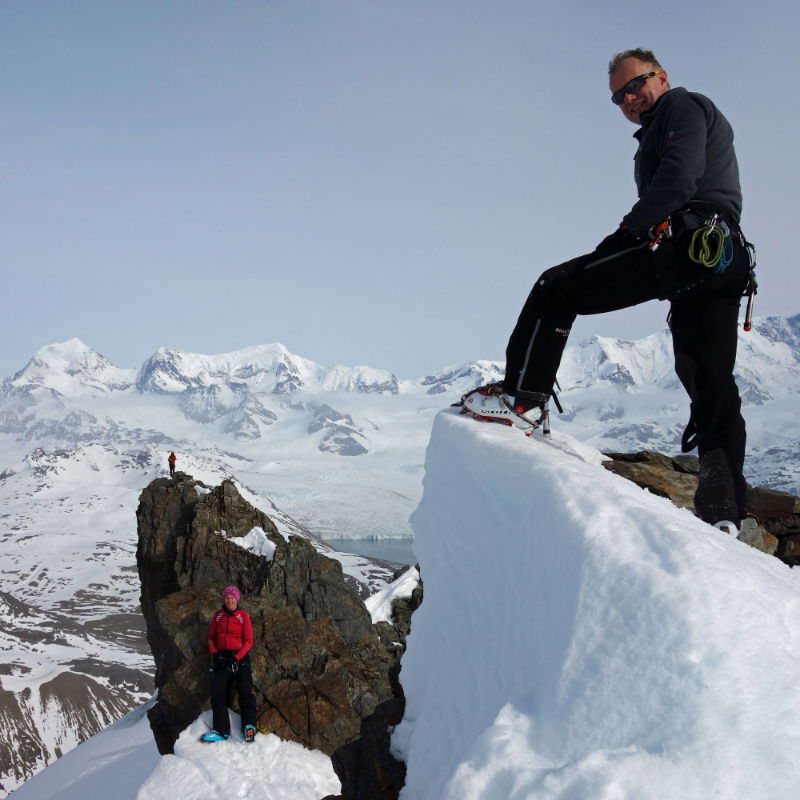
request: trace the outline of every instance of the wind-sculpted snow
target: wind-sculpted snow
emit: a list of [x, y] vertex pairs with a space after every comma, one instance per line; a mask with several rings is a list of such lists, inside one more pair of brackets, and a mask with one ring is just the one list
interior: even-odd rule
[[282, 741], [276, 736], [257, 736], [253, 744], [245, 745], [240, 741], [226, 741], [212, 747], [198, 742], [199, 736], [208, 730], [208, 723], [198, 720], [183, 733], [176, 744], [175, 755], [163, 758], [142, 786], [136, 800], [164, 800], [181, 797], [230, 799], [242, 797], [253, 797], [268, 800], [316, 800], [330, 794], [338, 794], [341, 787], [328, 758], [318, 751], [310, 751], [295, 743]]
[[400, 799], [477, 800], [656, 798], [663, 800], [712, 797], [790, 800], [797, 796], [795, 752], [800, 744], [800, 697], [795, 690], [800, 651], [800, 573], [695, 519], [691, 514], [606, 472], [598, 464], [601, 454], [556, 431], [552, 442], [527, 438], [519, 430], [483, 425], [444, 410], [436, 419], [427, 454], [424, 497], [413, 517], [415, 545], [425, 583], [425, 601], [415, 615], [401, 674], [408, 710], [393, 739], [395, 752], [407, 759], [407, 782]]

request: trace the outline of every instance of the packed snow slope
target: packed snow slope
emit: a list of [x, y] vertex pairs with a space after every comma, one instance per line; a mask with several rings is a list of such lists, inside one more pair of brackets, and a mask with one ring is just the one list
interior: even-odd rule
[[408, 704], [405, 718], [393, 736], [393, 749], [408, 761], [408, 777], [400, 800], [487, 800], [544, 799], [597, 800], [786, 799], [797, 797], [800, 703], [795, 681], [800, 657], [800, 573], [716, 530], [600, 467], [601, 454], [556, 431], [549, 442], [500, 425], [482, 424], [448, 410], [438, 414], [427, 453], [423, 500], [411, 519], [425, 587], [425, 601], [415, 615], [401, 674]]
[[[206, 712], [182, 733], [176, 744], [174, 755], [159, 757], [143, 706], [77, 747], [36, 775], [12, 794], [14, 800], [108, 800], [238, 800], [316, 800], [328, 794], [338, 794], [341, 788], [328, 757], [318, 751], [310, 751], [295, 743], [282, 741], [276, 735], [257, 736], [254, 743], [246, 744], [236, 732], [229, 741], [213, 745], [201, 743], [198, 738], [211, 726], [211, 713]], [[231, 714], [235, 732], [239, 729], [239, 716]]]
[[[330, 760], [324, 753], [307, 749], [296, 743], [283, 741], [273, 734], [258, 735], [252, 744], [245, 743], [238, 732], [241, 727], [239, 715], [231, 713], [233, 735], [228, 741], [212, 745], [201, 743], [198, 738], [212, 726], [211, 711], [205, 711], [179, 736], [173, 755], [159, 756], [146, 714], [152, 704], [151, 700], [81, 744], [35, 775], [12, 794], [15, 800], [84, 800], [88, 798], [123, 800], [232, 800], [245, 797], [249, 800], [316, 800], [329, 794], [339, 794], [341, 787]], [[366, 601], [374, 622], [389, 620], [393, 599], [409, 598], [419, 582], [419, 570], [413, 567]]]

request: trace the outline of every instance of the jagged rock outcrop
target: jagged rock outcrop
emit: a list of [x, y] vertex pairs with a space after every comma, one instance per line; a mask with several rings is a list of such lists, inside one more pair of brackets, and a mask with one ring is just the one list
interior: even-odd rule
[[400, 657], [405, 649], [406, 638], [411, 628], [411, 616], [421, 603], [423, 596], [423, 587], [420, 583], [413, 591], [411, 597], [395, 599], [392, 604], [392, 623], [380, 621], [376, 626], [387, 648], [394, 649], [398, 659], [390, 672], [393, 696], [377, 706], [373, 713], [363, 720], [359, 738], [337, 749], [332, 756], [333, 766], [342, 784], [342, 794], [337, 798], [329, 798], [325, 800], [394, 800], [405, 783], [406, 765], [391, 754], [390, 747], [391, 731], [402, 721], [405, 711], [405, 697], [399, 681]]
[[[641, 451], [636, 453], [607, 453], [611, 460], [604, 462], [603, 467], [633, 482], [652, 493], [669, 499], [676, 505], [693, 511], [694, 495], [697, 487], [700, 461], [694, 455], [682, 455], [673, 458], [653, 451]], [[762, 487], [748, 487], [748, 509], [758, 522], [758, 531], [753, 540], [746, 543], [766, 553], [773, 554], [790, 564], [800, 563], [800, 498], [785, 492]]]
[[[142, 587], [142, 608], [147, 624], [148, 640], [155, 660], [158, 700], [149, 715], [159, 751], [170, 753], [179, 732], [209, 705], [207, 633], [212, 613], [219, 607], [221, 588], [235, 583], [242, 591], [242, 605], [252, 616], [255, 642], [251, 652], [259, 727], [329, 754], [359, 738], [362, 720], [372, 715], [381, 704], [395, 697], [388, 673], [398, 659], [383, 642], [362, 601], [344, 582], [340, 563], [317, 552], [308, 540], [292, 536], [286, 542], [268, 517], [245, 501], [230, 480], [211, 490], [184, 473], [177, 473], [174, 480], [156, 479], [142, 492], [137, 513], [139, 536], [137, 560]], [[255, 553], [239, 545], [255, 531], [273, 558]]]

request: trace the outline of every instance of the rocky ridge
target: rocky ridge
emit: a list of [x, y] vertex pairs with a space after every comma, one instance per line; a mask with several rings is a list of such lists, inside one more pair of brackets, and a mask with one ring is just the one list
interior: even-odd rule
[[[306, 538], [281, 535], [268, 516], [245, 501], [230, 480], [212, 489], [179, 471], [174, 479], [156, 479], [142, 492], [137, 513], [139, 543], [137, 555], [148, 641], [155, 661], [158, 698], [148, 715], [160, 753], [170, 753], [178, 734], [209, 705], [207, 632], [212, 613], [220, 606], [220, 588], [233, 583], [243, 592], [241, 604], [252, 617], [255, 643], [251, 653], [259, 728], [334, 756], [346, 785], [385, 785], [402, 777], [402, 767], [388, 755], [387, 724], [402, 717], [403, 697], [397, 674], [410, 618], [410, 605], [399, 611], [396, 624], [382, 622], [375, 626], [358, 593], [346, 585], [340, 563], [318, 552]], [[386, 740], [380, 759], [374, 757], [375, 742]], [[372, 766], [365, 774], [363, 752], [369, 752]]]
[[[670, 457], [654, 451], [642, 451], [635, 453], [607, 453], [609, 460], [602, 463], [606, 469], [634, 483], [653, 494], [669, 499], [674, 505], [694, 512], [694, 495], [698, 485], [699, 459], [693, 455]], [[762, 487], [748, 486], [748, 507], [750, 515], [755, 518], [758, 524], [755, 530], [745, 534], [747, 544], [768, 554], [776, 556], [791, 566], [800, 564], [800, 498], [789, 493]]]

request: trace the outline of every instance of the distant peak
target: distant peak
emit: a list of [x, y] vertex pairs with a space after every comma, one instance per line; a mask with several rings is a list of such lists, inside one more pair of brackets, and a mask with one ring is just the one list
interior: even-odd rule
[[100, 358], [104, 358], [76, 336], [63, 342], [52, 343], [44, 346], [38, 350], [34, 357], [50, 358], [57, 357], [63, 358], [68, 357], [83, 356], [87, 354], [94, 354]]
[[30, 385], [47, 387], [63, 394], [72, 393], [81, 393], [86, 390], [105, 392], [112, 390], [129, 388], [135, 371], [117, 368], [107, 359], [76, 336], [66, 341], [49, 344], [40, 348], [26, 366], [13, 377], [11, 383], [16, 386]]

